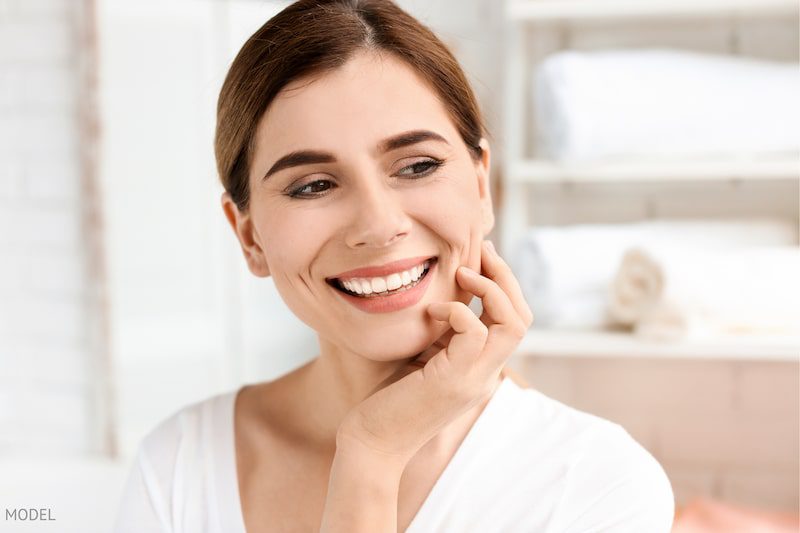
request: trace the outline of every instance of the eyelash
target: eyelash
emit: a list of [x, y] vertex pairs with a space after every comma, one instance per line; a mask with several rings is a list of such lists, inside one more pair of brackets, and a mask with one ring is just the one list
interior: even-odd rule
[[[429, 175], [436, 171], [444, 162], [443, 160], [433, 159], [429, 159], [420, 161], [401, 169], [400, 172], [419, 165], [428, 165], [428, 171], [412, 174], [412, 179], [420, 179]], [[298, 199], [319, 197], [323, 195], [323, 193], [317, 194], [306, 194], [299, 192], [313, 184], [330, 182], [330, 180], [318, 179], [296, 188], [287, 193], [287, 196]]]

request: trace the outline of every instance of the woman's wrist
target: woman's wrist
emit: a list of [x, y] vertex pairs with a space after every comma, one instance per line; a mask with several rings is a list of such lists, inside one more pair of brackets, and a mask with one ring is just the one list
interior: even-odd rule
[[331, 468], [328, 490], [320, 531], [327, 533], [342, 532], [397, 533], [397, 509], [400, 481], [406, 463], [393, 456], [389, 456], [370, 450], [354, 439], [337, 438], [337, 448]]
[[390, 480], [396, 480], [398, 484], [401, 477], [411, 457], [403, 455], [394, 454], [382, 451], [368, 445], [352, 434], [340, 430], [336, 439], [336, 452], [334, 460], [338, 458], [341, 464], [360, 469], [361, 473], [370, 479], [375, 478], [375, 485], [390, 484]]

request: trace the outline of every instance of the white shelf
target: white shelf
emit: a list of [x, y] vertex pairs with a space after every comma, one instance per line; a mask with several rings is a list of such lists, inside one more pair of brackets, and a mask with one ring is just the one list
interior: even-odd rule
[[640, 158], [636, 159], [581, 163], [561, 163], [553, 161], [532, 159], [512, 163], [508, 177], [511, 181], [544, 183], [572, 181], [577, 182], [662, 181], [749, 179], [800, 179], [800, 154], [786, 154], [786, 155], [763, 157], [736, 157], [713, 159], [666, 159]]
[[507, 17], [512, 20], [523, 21], [542, 21], [566, 19], [589, 19], [678, 16], [717, 16], [738, 15], [749, 16], [798, 13], [798, 4], [797, 0], [526, 0], [514, 0], [506, 3]]
[[683, 341], [668, 342], [648, 341], [623, 332], [596, 330], [550, 330], [534, 328], [530, 330], [515, 352], [514, 357], [544, 356], [549, 357], [611, 357], [709, 359], [765, 361], [789, 361], [800, 362], [800, 337], [784, 336], [766, 336], [744, 335], [710, 339], [695, 339]]

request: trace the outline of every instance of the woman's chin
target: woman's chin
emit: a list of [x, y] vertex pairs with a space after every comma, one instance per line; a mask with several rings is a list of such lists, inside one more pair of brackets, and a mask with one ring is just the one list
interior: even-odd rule
[[360, 353], [371, 354], [369, 358], [376, 361], [392, 361], [414, 357], [431, 347], [449, 328], [449, 324], [431, 319], [418, 325], [404, 325], [402, 330], [392, 331], [384, 331], [378, 336], [367, 338], [362, 337], [362, 343]]

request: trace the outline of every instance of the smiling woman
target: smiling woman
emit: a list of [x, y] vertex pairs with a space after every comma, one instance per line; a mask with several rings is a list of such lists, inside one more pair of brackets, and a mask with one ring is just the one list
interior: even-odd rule
[[[563, 405], [513, 379], [504, 365], [534, 319], [510, 269], [485, 238], [495, 224], [489, 189], [490, 147], [475, 98], [456, 59], [431, 31], [388, 0], [297, 1], [266, 23], [247, 41], [232, 64], [219, 96], [215, 149], [219, 174], [226, 191], [220, 202], [252, 274], [271, 278], [285, 304], [318, 334], [320, 351], [311, 362], [273, 381], [252, 384], [186, 407], [165, 420], [142, 441], [119, 514], [117, 531], [223, 532], [296, 531], [629, 531], [668, 532], [674, 506], [669, 482], [657, 462], [618, 425]], [[480, 297], [483, 314], [478, 318], [466, 304]]]

